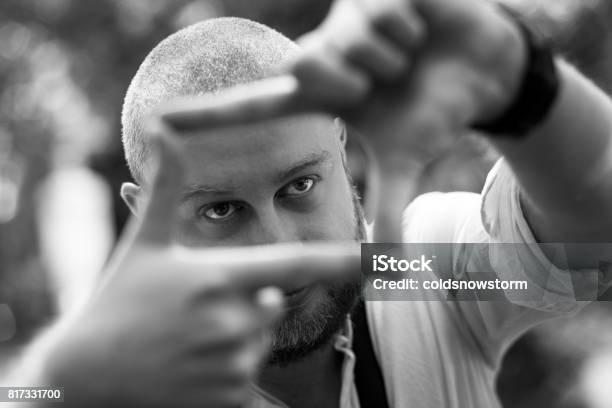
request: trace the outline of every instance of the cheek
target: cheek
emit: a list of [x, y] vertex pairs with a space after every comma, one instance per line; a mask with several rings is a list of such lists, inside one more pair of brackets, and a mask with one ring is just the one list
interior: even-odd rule
[[177, 217], [177, 222], [174, 229], [173, 240], [174, 243], [181, 246], [194, 248], [203, 247], [235, 246], [235, 242], [229, 242], [224, 238], [231, 234], [225, 230], [221, 233], [217, 230], [209, 228], [203, 228], [201, 222], [192, 216], [186, 216], [185, 215]]
[[344, 175], [339, 180], [327, 189], [321, 205], [312, 218], [308, 229], [310, 234], [305, 240], [355, 240], [356, 223], [352, 191], [349, 184]]
[[211, 246], [214, 242], [199, 231], [195, 222], [182, 219], [178, 221], [173, 240], [177, 245], [188, 247], [204, 247]]

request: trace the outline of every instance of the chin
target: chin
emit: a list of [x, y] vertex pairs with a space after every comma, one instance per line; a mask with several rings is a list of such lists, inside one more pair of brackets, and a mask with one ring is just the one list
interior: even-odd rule
[[286, 296], [286, 315], [272, 331], [272, 346], [270, 358], [268, 363], [274, 365], [284, 365], [301, 360], [330, 342], [337, 333], [343, 329], [348, 315], [359, 299], [360, 287], [360, 282], [344, 282], [344, 283], [327, 287], [319, 285], [307, 287]]

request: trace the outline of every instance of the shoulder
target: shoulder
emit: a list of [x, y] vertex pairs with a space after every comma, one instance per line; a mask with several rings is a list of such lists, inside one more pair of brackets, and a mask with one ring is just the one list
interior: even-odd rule
[[481, 196], [475, 193], [465, 192], [453, 192], [447, 193], [433, 192], [421, 195], [411, 202], [405, 210], [402, 219], [402, 229], [404, 237], [404, 242], [457, 242], [460, 238], [459, 236], [465, 228], [472, 229], [474, 233], [478, 233], [483, 229], [480, 215], [481, 205]]

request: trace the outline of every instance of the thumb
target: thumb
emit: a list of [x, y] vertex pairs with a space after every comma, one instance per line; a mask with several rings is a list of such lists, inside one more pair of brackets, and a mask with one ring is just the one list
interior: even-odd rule
[[152, 244], [168, 244], [171, 240], [172, 228], [175, 224], [176, 214], [185, 172], [183, 165], [180, 159], [180, 147], [178, 138], [174, 138], [171, 130], [158, 119], [153, 119], [147, 126], [147, 136], [151, 142], [152, 150], [152, 177], [148, 186], [145, 190], [148, 194], [140, 222], [137, 228], [136, 241]]
[[418, 193], [421, 181], [422, 171], [417, 171], [409, 173], [400, 174], [393, 172], [381, 170], [378, 179], [378, 185], [374, 187], [375, 193], [375, 205], [376, 211], [373, 235], [373, 243], [399, 243], [403, 242], [402, 226], [402, 216], [405, 209], [410, 202], [415, 198]]

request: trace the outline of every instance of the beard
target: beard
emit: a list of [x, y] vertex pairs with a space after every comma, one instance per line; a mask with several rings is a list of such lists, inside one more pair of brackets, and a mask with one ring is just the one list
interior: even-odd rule
[[[289, 311], [272, 331], [271, 335], [272, 343], [271, 352], [266, 363], [269, 365], [284, 366], [300, 360], [329, 343], [345, 324], [347, 315], [351, 313], [360, 298], [361, 290], [361, 280], [351, 280], [324, 287], [324, 299], [317, 304], [312, 311], [307, 311], [297, 308]], [[365, 242], [367, 238], [363, 210], [356, 191], [353, 187], [352, 194], [352, 204], [354, 208], [355, 235], [354, 240], [360, 242]]]

